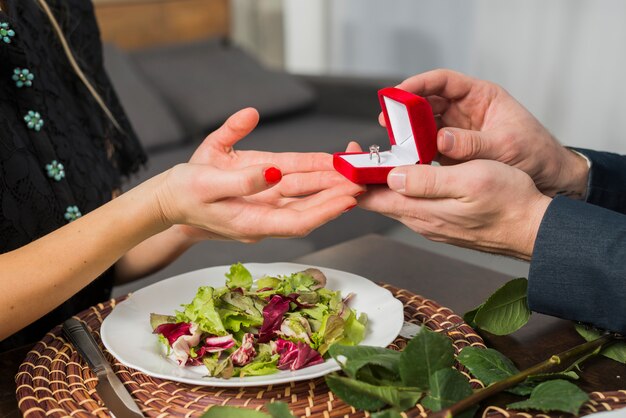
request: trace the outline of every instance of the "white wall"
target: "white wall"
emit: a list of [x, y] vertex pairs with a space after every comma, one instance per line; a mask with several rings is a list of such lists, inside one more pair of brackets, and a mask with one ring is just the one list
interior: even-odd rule
[[623, 74], [626, 67], [626, 3], [621, 0], [354, 0], [283, 0], [285, 8], [286, 65], [291, 71], [326, 74], [403, 77], [437, 67], [451, 68], [500, 83], [537, 116], [562, 142], [571, 145], [602, 149], [626, 154], [626, 78]]

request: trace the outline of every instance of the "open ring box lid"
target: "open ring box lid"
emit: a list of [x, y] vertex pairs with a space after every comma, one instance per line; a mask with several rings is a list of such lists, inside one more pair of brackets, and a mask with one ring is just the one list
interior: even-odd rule
[[423, 164], [430, 164], [437, 153], [436, 142], [437, 129], [431, 106], [426, 99], [400, 89], [390, 87], [379, 90], [378, 95], [385, 120], [392, 149], [388, 151], [380, 151], [380, 164], [376, 155], [368, 152], [350, 153], [336, 153], [333, 157], [333, 162], [335, 169], [347, 178], [355, 183], [362, 184], [387, 184], [387, 174], [395, 167], [404, 165]]

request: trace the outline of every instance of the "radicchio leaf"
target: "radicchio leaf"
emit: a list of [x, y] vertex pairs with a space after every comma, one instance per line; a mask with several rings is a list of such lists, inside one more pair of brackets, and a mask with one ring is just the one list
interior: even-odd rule
[[207, 337], [204, 341], [204, 344], [200, 348], [196, 350], [196, 356], [193, 358], [189, 358], [188, 364], [195, 365], [201, 365], [203, 361], [202, 359], [206, 354], [220, 352], [234, 346], [235, 342], [234, 338], [230, 335], [226, 336]]
[[254, 348], [254, 336], [250, 333], [246, 333], [243, 337], [241, 346], [231, 354], [232, 363], [237, 366], [243, 366], [249, 363], [256, 356], [256, 352]]
[[155, 334], [160, 334], [164, 336], [168, 341], [171, 347], [179, 337], [183, 335], [191, 335], [190, 326], [191, 328], [191, 323], [183, 322], [177, 323], [164, 323], [156, 327], [153, 332]]
[[174, 359], [181, 367], [187, 364], [191, 360], [190, 354], [191, 348], [196, 346], [200, 343], [200, 338], [202, 333], [195, 324], [192, 323], [188, 329], [188, 333], [182, 334], [172, 342], [170, 342], [172, 350], [169, 356]]
[[259, 332], [258, 343], [266, 343], [272, 339], [276, 331], [280, 329], [284, 314], [289, 310], [292, 299], [288, 297], [280, 295], [273, 295], [269, 303], [263, 308], [263, 318], [264, 318], [262, 326]]
[[282, 370], [295, 370], [321, 363], [324, 361], [320, 354], [309, 346], [308, 344], [301, 342], [295, 343], [291, 341], [280, 339], [276, 341], [276, 351], [280, 356], [277, 367]]

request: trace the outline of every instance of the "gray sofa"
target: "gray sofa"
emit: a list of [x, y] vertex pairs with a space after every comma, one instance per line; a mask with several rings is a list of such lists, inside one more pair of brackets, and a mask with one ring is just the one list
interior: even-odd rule
[[[252, 149], [274, 151], [320, 151], [332, 153], [343, 150], [348, 141], [354, 139], [366, 145], [376, 143], [384, 146], [388, 141], [387, 132], [376, 123], [379, 107], [376, 92], [381, 87], [394, 84], [397, 80], [372, 80], [345, 78], [295, 76], [265, 69], [249, 55], [224, 41], [215, 39], [195, 43], [127, 53], [112, 46], [105, 46], [105, 65], [125, 109], [149, 156], [149, 163], [139, 174], [129, 179], [126, 188], [130, 188], [148, 178], [188, 159], [200, 141], [236, 110], [249, 106], [257, 108], [262, 116], [259, 127], [238, 145], [238, 149]], [[200, 268], [237, 262], [261, 262], [286, 261], [305, 254], [367, 233], [382, 232], [394, 224], [389, 219], [357, 208], [303, 238], [290, 240], [270, 239], [254, 244], [231, 242], [206, 242], [198, 244], [170, 266], [148, 278], [114, 289], [117, 296], [167, 277]]]

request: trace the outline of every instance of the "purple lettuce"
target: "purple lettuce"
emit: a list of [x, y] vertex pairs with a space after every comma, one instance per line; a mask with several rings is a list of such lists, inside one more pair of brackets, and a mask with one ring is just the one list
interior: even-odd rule
[[190, 331], [191, 323], [183, 322], [177, 323], [165, 323], [158, 326], [154, 329], [153, 333], [163, 335], [168, 341], [171, 347], [177, 339], [181, 336], [186, 335], [190, 335], [193, 333]]
[[284, 314], [289, 311], [290, 305], [292, 298], [280, 295], [274, 295], [263, 309], [263, 323], [259, 332], [258, 343], [267, 343], [274, 337], [275, 332], [279, 330], [282, 323]]
[[325, 362], [324, 361], [321, 355], [307, 344], [302, 342], [295, 343], [291, 341], [280, 339], [278, 339], [275, 344], [275, 352], [279, 354], [280, 356], [277, 367], [282, 370], [297, 370], [306, 367], [318, 364]]

